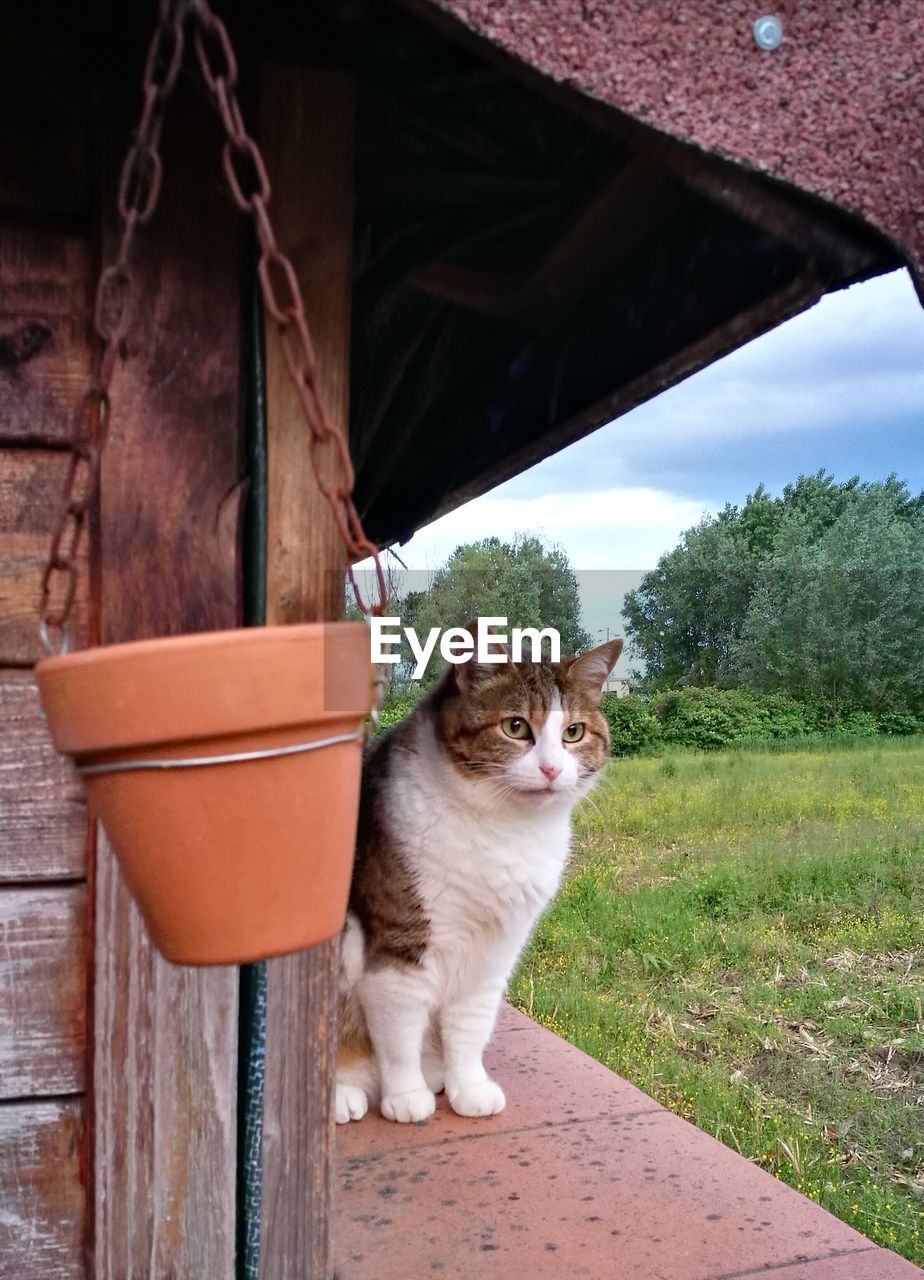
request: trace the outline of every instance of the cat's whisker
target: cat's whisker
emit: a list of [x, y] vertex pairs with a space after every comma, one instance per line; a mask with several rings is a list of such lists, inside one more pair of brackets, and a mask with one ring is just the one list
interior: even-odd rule
[[519, 794], [518, 789], [508, 782], [506, 783], [499, 779], [492, 781], [497, 783], [487, 794], [487, 799], [496, 801], [488, 813], [488, 806], [484, 806], [480, 811], [490, 819], [495, 818], [505, 801], [511, 796]]
[[486, 778], [483, 783], [479, 788], [478, 794], [489, 798], [498, 796], [505, 797], [515, 793], [517, 789], [507, 780], [501, 776], [497, 776], [490, 778]]
[[587, 794], [583, 798], [581, 809], [576, 815], [583, 819], [587, 816], [583, 813], [583, 804], [587, 805], [593, 809], [602, 823], [605, 821], [603, 813], [591, 795]]

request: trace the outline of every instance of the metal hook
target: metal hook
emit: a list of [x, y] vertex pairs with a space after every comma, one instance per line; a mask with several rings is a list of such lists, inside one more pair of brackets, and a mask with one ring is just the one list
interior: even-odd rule
[[42, 618], [39, 622], [38, 629], [39, 638], [42, 646], [48, 656], [65, 656], [69, 650], [69, 639], [67, 629], [64, 624], [52, 624], [58, 626], [61, 637], [60, 648], [56, 650], [51, 640], [46, 619]]

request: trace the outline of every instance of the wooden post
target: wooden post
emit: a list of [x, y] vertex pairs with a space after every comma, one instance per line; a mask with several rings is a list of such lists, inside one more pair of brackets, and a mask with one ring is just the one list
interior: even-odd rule
[[[331, 1163], [333, 1139], [332, 1089], [335, 1054], [337, 941], [267, 963], [267, 1005], [260, 1280], [325, 1280], [330, 1274]], [[280, 68], [267, 70], [261, 79], [261, 143], [272, 186], [271, 214], [280, 247], [292, 257], [304, 294], [318, 365], [320, 390], [334, 420], [347, 427], [352, 240], [353, 94], [352, 80], [342, 73]], [[268, 322], [266, 341], [268, 510], [267, 623], [292, 623], [336, 618], [342, 615], [344, 552], [332, 516], [314, 481], [310, 460], [309, 434], [288, 376], [274, 327]]]
[[[218, 125], [199, 94], [178, 92], [164, 131], [165, 180], [157, 217], [137, 235], [134, 318], [124, 363], [113, 382], [109, 446], [103, 453], [99, 561], [103, 642], [230, 627], [239, 623], [239, 508], [241, 304], [239, 282], [242, 242], [239, 216], [222, 186]], [[232, 966], [203, 969], [173, 967], [155, 953], [104, 839], [100, 839], [95, 880], [94, 1122], [95, 1280], [233, 1277], [235, 1234], [237, 1015], [238, 970]], [[125, 135], [109, 138], [117, 163]], [[112, 226], [104, 237], [104, 261], [112, 244]]]

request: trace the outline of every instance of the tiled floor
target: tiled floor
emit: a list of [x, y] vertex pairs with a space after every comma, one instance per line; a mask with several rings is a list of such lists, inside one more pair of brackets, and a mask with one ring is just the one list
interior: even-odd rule
[[436, 1115], [424, 1125], [398, 1126], [373, 1115], [337, 1132], [337, 1206], [335, 1228], [337, 1280], [407, 1280], [472, 1278], [632, 1280], [725, 1280], [769, 1274], [772, 1280], [922, 1280], [923, 1271], [871, 1242], [750, 1163], [666, 1110], [604, 1067], [511, 1009], [504, 1010], [488, 1056], [489, 1068], [507, 1092], [507, 1110], [492, 1119], [472, 1120], [453, 1116], [443, 1098]]

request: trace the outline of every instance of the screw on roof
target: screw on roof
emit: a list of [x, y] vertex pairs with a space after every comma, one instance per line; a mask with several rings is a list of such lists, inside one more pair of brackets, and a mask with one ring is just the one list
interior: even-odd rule
[[756, 20], [753, 26], [753, 33], [755, 41], [759, 48], [768, 51], [772, 51], [778, 48], [782, 40], [783, 34], [782, 25], [778, 18], [772, 15], [764, 15]]

